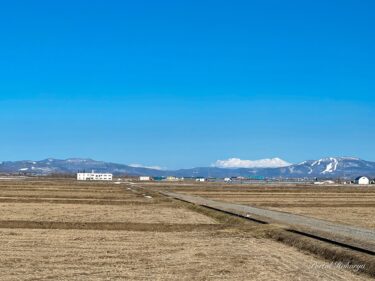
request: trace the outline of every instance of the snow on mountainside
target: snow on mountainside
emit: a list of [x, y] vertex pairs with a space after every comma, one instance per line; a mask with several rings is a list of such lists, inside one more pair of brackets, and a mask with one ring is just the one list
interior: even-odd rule
[[205, 177], [215, 177], [219, 178], [235, 176], [241, 176], [245, 177], [254, 176], [260, 176], [270, 178], [332, 178], [343, 177], [352, 179], [358, 176], [364, 175], [375, 178], [375, 162], [366, 161], [358, 158], [348, 157], [331, 157], [317, 160], [309, 160], [298, 164], [284, 165], [277, 167], [260, 167], [259, 163], [254, 164], [245, 162], [248, 167], [235, 168], [237, 167], [230, 167], [234, 162], [225, 168], [219, 167], [201, 167], [189, 169], [173, 170], [175, 171], [167, 170], [153, 169], [149, 167], [143, 167], [140, 165], [127, 165], [98, 161], [90, 159], [72, 158], [64, 160], [55, 159], [51, 158], [39, 161], [5, 161], [0, 163], [0, 173], [26, 173], [40, 175], [46, 175], [56, 173], [74, 174], [78, 171], [89, 171], [94, 170], [98, 172], [109, 172], [120, 175], [128, 175], [167, 176], [194, 177], [200, 176]]
[[244, 160], [237, 158], [230, 158], [226, 160], [218, 160], [211, 166], [222, 168], [271, 168], [284, 167], [292, 165], [292, 164], [285, 161], [279, 158], [266, 159], [254, 160]]
[[358, 158], [348, 157], [331, 157], [313, 161], [305, 161], [299, 164], [293, 165], [295, 171], [306, 172], [309, 176], [322, 177], [329, 177], [346, 176], [350, 177], [353, 175], [366, 175], [373, 176], [375, 169], [375, 163], [363, 160]]
[[39, 161], [5, 161], [0, 164], [0, 173], [27, 173], [39, 175], [46, 175], [55, 173], [66, 174], [72, 174], [81, 171], [85, 171], [90, 172], [94, 170], [98, 172], [110, 172], [115, 174], [130, 175], [164, 175], [156, 170], [139, 167], [133, 167], [126, 165], [93, 160], [91, 159], [71, 158], [64, 160], [50, 158]]

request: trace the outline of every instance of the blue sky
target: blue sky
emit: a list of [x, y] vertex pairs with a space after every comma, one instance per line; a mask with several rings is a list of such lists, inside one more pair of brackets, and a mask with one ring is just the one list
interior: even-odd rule
[[279, 157], [291, 162], [296, 162], [328, 156], [355, 156], [375, 161], [374, 139], [375, 73], [375, 5], [373, 1], [115, 1], [14, 1], [4, 2], [0, 11], [0, 126], [2, 130], [0, 141], [0, 160], [84, 157], [123, 163], [137, 163], [173, 168], [209, 165], [219, 159], [234, 157], [249, 159]]

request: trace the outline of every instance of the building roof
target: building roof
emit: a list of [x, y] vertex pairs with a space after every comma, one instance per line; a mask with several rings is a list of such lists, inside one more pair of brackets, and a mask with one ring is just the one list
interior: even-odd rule
[[364, 176], [360, 176], [355, 179], [357, 181], [361, 179], [362, 178], [370, 179], [368, 177]]

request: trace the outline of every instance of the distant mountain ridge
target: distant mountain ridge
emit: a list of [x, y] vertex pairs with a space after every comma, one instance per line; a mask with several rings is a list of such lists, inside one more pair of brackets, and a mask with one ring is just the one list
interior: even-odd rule
[[23, 173], [37, 175], [62, 174], [71, 174], [80, 171], [85, 171], [89, 172], [92, 170], [99, 172], [109, 172], [118, 175], [130, 175], [137, 176], [141, 175], [152, 176], [167, 176], [190, 177], [214, 177], [219, 178], [240, 176], [244, 177], [259, 176], [270, 178], [336, 178], [340, 177], [345, 178], [353, 178], [363, 175], [375, 178], [375, 162], [366, 161], [358, 158], [350, 157], [332, 157], [316, 160], [310, 160], [284, 167], [270, 168], [233, 168], [201, 167], [188, 169], [170, 170], [163, 170], [140, 167], [94, 160], [93, 159], [71, 158], [63, 160], [50, 158], [39, 161], [32, 161], [28, 160], [22, 161], [8, 161], [0, 162], [0, 173], [16, 174]]
[[32, 161], [28, 160], [20, 161], [5, 161], [0, 163], [0, 173], [25, 173], [38, 175], [59, 174], [69, 174], [76, 173], [79, 171], [83, 171], [90, 172], [94, 170], [98, 172], [108, 172], [121, 175], [150, 175], [161, 176], [165, 174], [161, 173], [158, 173], [159, 170], [150, 169], [141, 167], [134, 167], [127, 165], [94, 160], [87, 158], [69, 158], [64, 160], [51, 158], [39, 161]]

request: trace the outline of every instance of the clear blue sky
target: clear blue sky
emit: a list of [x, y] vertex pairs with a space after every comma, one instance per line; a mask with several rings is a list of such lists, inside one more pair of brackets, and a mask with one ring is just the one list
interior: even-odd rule
[[292, 162], [331, 156], [355, 156], [375, 161], [375, 1], [369, 1], [151, 1], [15, 1], [3, 2], [0, 12], [0, 125], [1, 129], [0, 160], [84, 157], [123, 163], [138, 163], [173, 168], [209, 165], [218, 159], [237, 157], [244, 159], [256, 159], [276, 156]]

